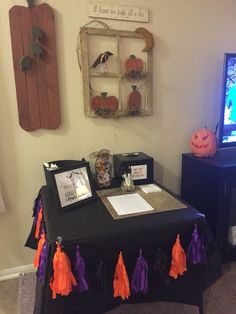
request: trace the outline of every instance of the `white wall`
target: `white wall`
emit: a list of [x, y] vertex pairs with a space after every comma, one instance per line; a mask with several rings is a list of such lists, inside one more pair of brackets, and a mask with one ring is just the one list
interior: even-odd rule
[[88, 0], [45, 0], [55, 11], [59, 78], [61, 102], [62, 123], [59, 129], [51, 131], [41, 129], [33, 132], [27, 132], [19, 127], [9, 29], [8, 11], [14, 4], [25, 5], [27, 1], [5, 0], [0, 2], [0, 81], [0, 183], [6, 207], [5, 213], [0, 214], [0, 244], [1, 250], [0, 269], [9, 268], [32, 263], [34, 251], [23, 247], [32, 223], [32, 203], [44, 179], [42, 164], [46, 161], [62, 159], [77, 159], [88, 157], [89, 153], [107, 147], [112, 153], [136, 151], [144, 151], [155, 158], [155, 178], [173, 191], [179, 192], [181, 157], [181, 153], [188, 151], [188, 141], [191, 134], [196, 128], [206, 125], [214, 130], [219, 118], [223, 56], [224, 52], [236, 52], [236, 42], [235, 37], [236, 21], [235, 17], [236, 5], [235, 0], [148, 0], [105, 1], [103, 2], [148, 7], [150, 11], [150, 20], [149, 24], [110, 20], [102, 20], [115, 29], [134, 30], [138, 27], [145, 27], [153, 33], [155, 41], [153, 55], [154, 63], [153, 68], [154, 78], [153, 82], [154, 112], [150, 117], [125, 118], [116, 120], [85, 118], [83, 111], [82, 77], [77, 63], [76, 50], [76, 40], [80, 28], [91, 19], [87, 17]]

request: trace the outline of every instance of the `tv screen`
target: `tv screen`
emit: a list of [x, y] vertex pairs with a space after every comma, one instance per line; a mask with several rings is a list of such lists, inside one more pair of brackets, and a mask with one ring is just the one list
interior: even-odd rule
[[219, 147], [227, 147], [236, 146], [236, 53], [225, 53], [224, 58], [223, 82], [222, 93], [221, 108], [221, 112], [219, 130]]

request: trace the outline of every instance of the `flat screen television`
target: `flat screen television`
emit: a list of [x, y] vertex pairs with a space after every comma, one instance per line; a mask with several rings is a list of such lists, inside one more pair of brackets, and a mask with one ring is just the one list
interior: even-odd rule
[[222, 148], [225, 147], [231, 147], [236, 146], [236, 53], [225, 53], [224, 57], [223, 80], [222, 93], [221, 106], [221, 110], [219, 126], [219, 141], [218, 146]]

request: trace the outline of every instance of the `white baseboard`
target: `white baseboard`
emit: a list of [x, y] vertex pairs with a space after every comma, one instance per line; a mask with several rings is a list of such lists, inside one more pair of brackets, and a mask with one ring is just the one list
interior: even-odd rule
[[29, 265], [25, 265], [17, 267], [6, 269], [0, 271], [0, 281], [12, 279], [16, 278], [25, 273], [35, 272], [35, 270], [33, 264], [27, 264]]

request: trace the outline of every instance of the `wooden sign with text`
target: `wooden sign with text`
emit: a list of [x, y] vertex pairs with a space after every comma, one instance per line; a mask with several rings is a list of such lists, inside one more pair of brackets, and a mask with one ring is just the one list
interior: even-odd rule
[[103, 4], [95, 2], [91, 2], [90, 1], [88, 11], [89, 9], [89, 14], [87, 14], [91, 17], [94, 17], [112, 19], [126, 20], [129, 21], [148, 22], [148, 8], [135, 7], [129, 6], [119, 5], [107, 4]]

